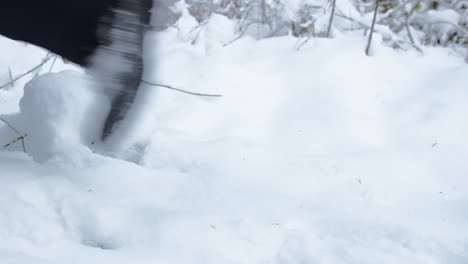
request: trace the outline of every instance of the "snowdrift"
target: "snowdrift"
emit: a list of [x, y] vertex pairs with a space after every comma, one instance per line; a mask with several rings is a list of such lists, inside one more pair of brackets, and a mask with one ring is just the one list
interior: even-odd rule
[[[27, 84], [22, 102], [19, 96], [6, 97], [22, 88], [16, 87], [0, 95], [0, 100], [21, 106], [10, 123], [28, 134], [26, 142], [27, 153], [2, 151], [0, 155], [0, 260], [12, 263], [201, 263], [466, 263], [468, 256], [468, 186], [466, 158], [468, 154], [467, 85], [468, 68], [460, 58], [450, 56], [445, 49], [426, 49], [424, 55], [398, 52], [378, 45], [372, 58], [363, 55], [365, 40], [357, 36], [341, 36], [334, 39], [314, 39], [297, 50], [297, 42], [292, 36], [258, 41], [244, 37], [223, 48], [228, 37], [215, 30], [204, 32], [196, 43], [186, 42], [189, 31], [170, 30], [148, 36], [148, 47], [157, 42], [159, 48], [148, 52], [146, 80], [198, 92], [223, 94], [221, 98], [196, 97], [159, 87], [143, 86], [136, 112], [143, 113], [126, 139], [128, 144], [117, 159], [94, 154], [91, 143], [107, 103], [89, 84], [68, 81], [80, 74], [72, 72], [45, 75]], [[2, 145], [13, 138], [3, 124], [0, 135]]]

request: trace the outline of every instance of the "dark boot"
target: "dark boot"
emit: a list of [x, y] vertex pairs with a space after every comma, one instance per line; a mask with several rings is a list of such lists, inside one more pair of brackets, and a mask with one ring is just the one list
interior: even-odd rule
[[143, 39], [150, 20], [150, 10], [152, 6], [152, 0], [117, 0], [115, 6], [104, 18], [101, 24], [99, 35], [103, 42], [93, 57], [93, 64], [92, 68], [101, 84], [112, 99], [110, 111], [104, 125], [102, 136], [103, 141], [111, 134], [118, 124], [127, 114], [134, 100], [142, 78], [144, 65], [142, 56], [143, 50]]

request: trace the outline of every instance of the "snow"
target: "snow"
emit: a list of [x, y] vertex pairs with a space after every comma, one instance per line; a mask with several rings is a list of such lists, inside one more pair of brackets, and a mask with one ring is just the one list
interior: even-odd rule
[[[11, 77], [15, 78], [21, 74], [27, 72], [36, 66], [46, 58], [49, 54], [49, 52], [30, 44], [22, 43], [5, 38], [0, 35], [0, 65], [0, 82], [1, 86], [11, 81], [9, 72], [11, 71]], [[57, 59], [51, 59], [41, 67], [15, 82], [15, 86], [8, 86], [0, 90], [0, 114], [13, 113], [20, 111], [18, 102], [23, 95], [23, 89], [16, 89], [22, 87], [33, 77], [42, 73], [53, 72], [57, 72], [69, 69], [83, 71], [72, 64], [64, 64], [63, 60], [57, 57]]]
[[[436, 48], [424, 49], [425, 55], [396, 51], [377, 43], [374, 57], [364, 56], [365, 39], [347, 33], [332, 39], [312, 39], [297, 51], [297, 40], [290, 36], [260, 40], [244, 37], [225, 47], [230, 24], [218, 16], [213, 20], [226, 27], [225, 31], [208, 24], [195, 43], [186, 28], [148, 34], [145, 80], [201, 93], [222, 94], [221, 98], [198, 97], [144, 84], [129, 122], [134, 126], [114, 159], [93, 152], [90, 141], [101, 123], [100, 113], [105, 112], [106, 102], [80, 72], [72, 71], [43, 75], [26, 84], [23, 100], [8, 100], [9, 108], [19, 105], [19, 112], [4, 117], [26, 134], [27, 153], [0, 151], [0, 259], [6, 263], [279, 263], [465, 263], [468, 258], [468, 188], [466, 103], [468, 67], [461, 59], [450, 55], [447, 49]], [[0, 127], [0, 146], [17, 137], [6, 126]], [[20, 85], [8, 91], [19, 93]], [[187, 17], [184, 23], [193, 26]]]
[[429, 23], [439, 22], [443, 21], [444, 22], [450, 23], [454, 25], [458, 25], [458, 23], [461, 17], [460, 16], [456, 11], [452, 10], [429, 10], [427, 13], [430, 18], [429, 19]]
[[30, 155], [37, 161], [44, 161], [61, 152], [74, 152], [85, 146], [89, 146], [100, 138], [103, 123], [110, 108], [110, 103], [106, 96], [98, 91], [92, 81], [83, 73], [69, 70], [58, 73], [48, 73], [37, 77], [27, 83], [24, 89], [24, 95], [20, 102], [20, 115], [8, 117], [9, 122], [13, 123], [15, 128], [28, 136], [25, 140]]

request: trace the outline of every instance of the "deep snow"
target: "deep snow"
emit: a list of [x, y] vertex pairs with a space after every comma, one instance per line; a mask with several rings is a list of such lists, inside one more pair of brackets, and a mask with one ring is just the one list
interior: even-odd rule
[[[399, 52], [376, 44], [373, 57], [364, 56], [365, 39], [359, 36], [338, 36], [334, 39], [312, 39], [297, 51], [298, 41], [290, 36], [259, 41], [246, 37], [222, 47], [235, 37], [209, 23], [191, 44], [195, 32], [173, 29], [147, 36], [147, 80], [198, 92], [222, 94], [222, 98], [196, 97], [157, 87], [144, 86], [130, 122], [135, 129], [128, 130], [113, 158], [92, 153], [92, 136], [82, 137], [81, 127], [95, 129], [99, 122], [99, 109], [105, 112], [106, 99], [92, 96], [91, 86], [74, 82], [67, 86], [63, 82], [81, 73], [71, 71], [45, 75], [30, 82], [26, 87], [23, 101], [18, 102], [24, 92], [19, 86], [0, 92], [1, 110], [13, 124], [29, 135], [25, 138], [29, 156], [18, 152], [0, 152], [0, 263], [384, 263], [466, 263], [468, 259], [468, 165], [467, 81], [468, 67], [460, 58], [451, 57], [446, 49], [426, 49], [424, 54]], [[17, 136], [5, 126], [0, 126], [0, 144], [6, 144]], [[230, 25], [221, 16], [212, 20], [226, 29]], [[88, 108], [97, 111], [92, 120], [82, 117]], [[11, 43], [1, 39], [1, 51], [10, 50]], [[2, 72], [14, 60], [1, 60]], [[194, 22], [187, 18], [180, 27], [189, 28]], [[32, 58], [19, 61], [27, 70]]]

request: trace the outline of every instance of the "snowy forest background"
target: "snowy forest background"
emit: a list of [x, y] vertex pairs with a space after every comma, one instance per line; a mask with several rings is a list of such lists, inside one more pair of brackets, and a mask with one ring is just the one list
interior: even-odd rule
[[[240, 36], [249, 35], [259, 39], [286, 35], [290, 34], [298, 38], [299, 42], [306, 41], [311, 38], [320, 37], [331, 37], [339, 32], [352, 31], [362, 32], [363, 37], [369, 35], [372, 24], [373, 14], [377, 12], [375, 31], [381, 34], [384, 43], [394, 48], [403, 50], [414, 49], [421, 51], [419, 46], [439, 46], [450, 47], [461, 56], [465, 56], [468, 43], [468, 0], [411, 0], [407, 1], [393, 0], [376, 1], [334, 0], [329, 1], [319, 0], [233, 0], [218, 0], [214, 1], [198, 0], [189, 0], [185, 2], [179, 2], [167, 9], [161, 8], [156, 17], [157, 22], [162, 28], [172, 26], [187, 11], [200, 25], [192, 31], [191, 41], [197, 42], [197, 33], [209, 20], [212, 14], [219, 14], [235, 21], [235, 31]], [[168, 6], [165, 1], [161, 6]]]

